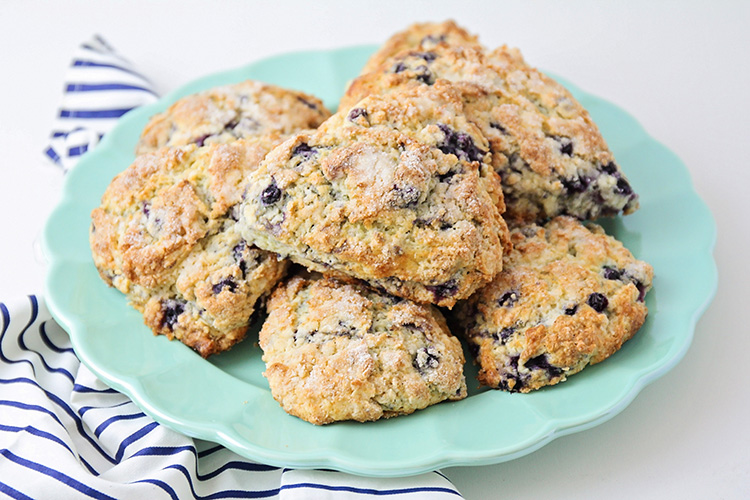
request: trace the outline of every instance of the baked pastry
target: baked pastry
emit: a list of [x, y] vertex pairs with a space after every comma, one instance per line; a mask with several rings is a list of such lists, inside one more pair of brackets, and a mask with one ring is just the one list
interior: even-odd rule
[[441, 42], [454, 46], [470, 46], [482, 49], [477, 37], [450, 20], [438, 23], [431, 22], [413, 24], [406, 29], [391, 36], [368, 60], [360, 73], [365, 74], [378, 70], [384, 63], [388, 63], [394, 56], [407, 50], [416, 49], [429, 50]]
[[165, 146], [170, 147], [191, 144], [201, 146], [205, 144], [230, 142], [240, 138], [252, 137], [275, 131], [285, 136], [306, 129], [314, 129], [331, 115], [318, 98], [308, 94], [252, 80], [239, 83], [217, 87], [181, 98], [165, 111], [152, 117], [144, 129], [136, 148], [136, 154], [151, 152]]
[[283, 276], [287, 265], [273, 254], [259, 250], [246, 243], [234, 227], [235, 207], [241, 199], [246, 175], [282, 137], [274, 132], [263, 136], [239, 140], [228, 144], [213, 144], [203, 147], [192, 145], [164, 149], [137, 157], [134, 163], [112, 181], [103, 195], [101, 206], [93, 210], [90, 240], [95, 265], [104, 281], [126, 294], [131, 305], [144, 313], [146, 323], [154, 332], [176, 338], [198, 351], [204, 357], [227, 349], [243, 337], [258, 299], [269, 292]]
[[652, 285], [653, 269], [646, 263], [635, 259], [621, 243], [604, 233], [602, 227], [589, 223], [585, 225], [572, 218], [560, 216], [543, 226], [533, 225], [512, 229], [513, 250], [505, 256], [504, 269], [492, 282], [456, 308], [458, 322], [480, 368], [478, 378], [482, 384], [512, 392], [526, 392], [563, 381], [588, 365], [600, 362], [616, 352], [643, 324], [647, 315], [645, 296]]
[[443, 41], [427, 49], [421, 46], [393, 55], [376, 53], [371, 61], [382, 61], [376, 69], [355, 79], [347, 90], [339, 109], [351, 108], [366, 95], [391, 93], [403, 87], [432, 85], [441, 79], [463, 83], [466, 117], [478, 126], [490, 143], [493, 166], [501, 177], [507, 208], [506, 219], [521, 222], [542, 222], [558, 215], [569, 215], [582, 219], [595, 219], [601, 216], [632, 213], [638, 206], [638, 199], [589, 114], [564, 87], [526, 63], [518, 50], [502, 47], [487, 53], [476, 45], [455, 46]]
[[436, 308], [376, 292], [361, 284], [314, 276], [297, 275], [289, 279], [274, 291], [267, 305], [268, 316], [261, 330], [259, 338], [266, 367], [264, 375], [268, 380], [272, 395], [288, 413], [318, 425], [344, 420], [369, 421], [410, 413], [442, 401], [462, 399], [467, 395], [463, 369], [464, 359], [460, 341], [449, 333], [445, 320]]
[[255, 81], [249, 81], [214, 88], [182, 98], [164, 112], [152, 117], [142, 134], [135, 151], [139, 156], [131, 166], [115, 178], [104, 193], [101, 206], [93, 211], [90, 241], [95, 264], [105, 282], [125, 293], [131, 305], [143, 313], [145, 322], [155, 333], [178, 339], [196, 350], [204, 357], [227, 349], [243, 338], [257, 302], [268, 294], [285, 273], [288, 263], [247, 243], [236, 229], [237, 207], [244, 191], [247, 174], [255, 168], [270, 150], [290, 134], [320, 125], [330, 114], [320, 100], [307, 94]]
[[351, 275], [387, 292], [422, 303], [430, 303], [449, 307], [491, 280], [501, 267], [503, 247], [507, 242], [507, 227], [500, 214], [502, 204], [499, 180], [488, 163], [487, 146], [479, 131], [463, 117], [461, 101], [447, 85], [435, 88], [407, 89], [384, 96], [373, 96], [334, 116], [313, 133], [300, 133], [273, 150], [250, 176], [239, 222], [244, 238], [261, 248], [285, 256], [307, 268], [328, 274]]

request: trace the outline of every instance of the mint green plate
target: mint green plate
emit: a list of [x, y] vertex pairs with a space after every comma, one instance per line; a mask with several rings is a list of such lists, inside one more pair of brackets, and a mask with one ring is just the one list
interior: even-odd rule
[[476, 369], [467, 363], [470, 397], [459, 402], [443, 403], [408, 416], [364, 424], [349, 422], [317, 427], [286, 414], [272, 398], [263, 371], [256, 324], [245, 341], [232, 350], [205, 361], [184, 345], [153, 335], [119, 292], [106, 286], [98, 276], [91, 257], [88, 242], [89, 216], [112, 177], [132, 163], [135, 143], [148, 118], [181, 97], [209, 87], [252, 78], [316, 94], [333, 109], [350, 78], [354, 77], [374, 47], [358, 47], [281, 55], [239, 69], [205, 77], [179, 89], [153, 105], [129, 112], [92, 152], [86, 154], [66, 178], [63, 197], [45, 225], [44, 244], [49, 261], [46, 296], [51, 313], [69, 333], [78, 356], [103, 381], [126, 394], [157, 421], [190, 436], [218, 442], [248, 458], [273, 465], [304, 468], [323, 467], [369, 476], [407, 476], [447, 466], [493, 464], [531, 453], [556, 437], [596, 426], [623, 410], [645, 385], [667, 372], [681, 359], [691, 342], [696, 322], [716, 291], [717, 277], [712, 251], [717, 233], [711, 214], [692, 188], [687, 170], [676, 156], [646, 134], [632, 117], [608, 102], [568, 86], [591, 113], [641, 198], [641, 209], [633, 215], [604, 223], [606, 230], [623, 242], [636, 256], [653, 264], [656, 274], [654, 288], [646, 300], [651, 314], [642, 330], [608, 361], [591, 367], [562, 384], [526, 395], [478, 389], [475, 379]]

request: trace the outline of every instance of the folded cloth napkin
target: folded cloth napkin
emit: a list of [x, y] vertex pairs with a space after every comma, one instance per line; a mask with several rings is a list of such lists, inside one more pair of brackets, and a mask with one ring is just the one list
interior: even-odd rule
[[132, 64], [120, 55], [100, 36], [95, 36], [89, 41], [82, 44], [77, 50], [65, 77], [63, 98], [51, 132], [50, 143], [44, 152], [47, 157], [66, 171], [76, 164], [81, 155], [96, 145], [103, 135], [115, 125], [118, 118], [136, 107], [154, 102], [158, 99], [150, 81], [135, 70]]
[[[415, 500], [421, 499], [462, 498], [459, 492], [442, 473], [434, 472], [403, 478], [368, 478], [327, 470], [298, 470], [257, 464], [219, 445], [183, 436], [152, 420], [127, 397], [99, 381], [76, 357], [67, 334], [51, 317], [42, 299], [31, 296], [0, 304], [0, 492], [17, 499], [70, 498], [121, 499], [125, 498], [172, 499], [265, 498], [285, 500], [308, 498], [351, 499], [382, 497]], [[108, 70], [121, 68], [121, 76], [138, 74], [98, 36], [93, 41], [82, 45], [71, 68], [63, 104], [59, 122], [75, 114], [81, 120], [55, 131], [46, 156], [65, 169], [73, 168], [83, 149], [91, 149], [122, 113], [112, 112], [97, 116], [94, 110], [121, 110], [148, 102], [156, 98], [144, 78], [132, 85]], [[136, 86], [142, 87], [140, 104], [131, 96]], [[70, 105], [69, 94], [78, 92], [74, 105]], [[120, 91], [127, 93], [128, 101], [118, 96]], [[94, 72], [84, 75], [83, 67]], [[84, 81], [88, 90], [80, 91]], [[112, 96], [111, 105], [104, 96]], [[91, 103], [82, 97], [91, 95]]]

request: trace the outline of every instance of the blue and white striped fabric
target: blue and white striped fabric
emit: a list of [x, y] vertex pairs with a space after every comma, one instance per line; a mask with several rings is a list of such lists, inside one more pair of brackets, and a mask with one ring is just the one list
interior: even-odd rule
[[[15, 499], [131, 499], [187, 499], [262, 498], [288, 500], [313, 498], [333, 500], [379, 498], [406, 500], [462, 498], [453, 485], [439, 471], [406, 478], [366, 478], [326, 470], [296, 470], [257, 464], [213, 443], [196, 440], [174, 432], [149, 418], [126, 396], [106, 386], [77, 359], [66, 332], [52, 319], [42, 300], [33, 295], [0, 305], [0, 492]], [[156, 99], [143, 79], [99, 37], [79, 49], [71, 69], [62, 108], [47, 156], [66, 170], [73, 167], [84, 151], [92, 148], [126, 110]]]
[[103, 135], [114, 126], [118, 118], [135, 107], [154, 102], [158, 99], [148, 79], [137, 72], [131, 63], [122, 57], [100, 36], [94, 36], [90, 41], [82, 44], [77, 50], [65, 77], [63, 98], [51, 134], [50, 143], [44, 152], [47, 157], [66, 171], [74, 165], [82, 154], [96, 145]]
[[447, 478], [436, 472], [413, 477], [388, 479], [359, 477], [333, 471], [284, 469], [251, 462], [218, 445], [189, 438], [160, 425], [147, 416], [126, 396], [104, 385], [76, 357], [67, 334], [51, 317], [42, 300], [31, 296], [7, 304], [0, 303], [2, 326], [0, 333], [0, 492], [15, 499], [181, 499], [258, 498], [292, 500], [311, 498], [346, 499], [386, 498], [403, 500], [432, 499], [461, 499], [460, 495]]

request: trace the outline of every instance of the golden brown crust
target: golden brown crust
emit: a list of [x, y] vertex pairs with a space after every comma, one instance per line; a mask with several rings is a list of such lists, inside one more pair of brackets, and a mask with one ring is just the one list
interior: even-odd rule
[[92, 212], [93, 229], [91, 233], [91, 243], [97, 267], [123, 276], [132, 283], [147, 287], [153, 287], [173, 275], [175, 268], [191, 251], [199, 240], [211, 232], [219, 229], [228, 210], [240, 201], [244, 190], [244, 178], [281, 138], [278, 134], [273, 133], [262, 137], [238, 141], [228, 144], [215, 144], [201, 149], [193, 145], [162, 150], [138, 157], [132, 165], [113, 179], [102, 197], [102, 204]]
[[[324, 273], [335, 271], [357, 277], [391, 293], [413, 300], [449, 307], [491, 279], [501, 269], [503, 248], [509, 242], [507, 228], [498, 209], [502, 207], [498, 178], [489, 166], [486, 143], [477, 129], [462, 116], [460, 102], [446, 85], [434, 89], [427, 87], [364, 100], [351, 113], [347, 109], [336, 114], [312, 134], [299, 134], [273, 150], [251, 177], [240, 220], [244, 237], [262, 248], [279, 253], [303, 265]], [[270, 200], [264, 193], [275, 195]]]
[[[588, 113], [564, 87], [526, 63], [518, 51], [504, 46], [487, 53], [479, 46], [456, 46], [442, 41], [429, 49], [407, 50], [391, 55], [368, 73], [364, 73], [352, 82], [340, 104], [340, 109], [352, 108], [357, 101], [368, 95], [389, 93], [405, 87], [432, 85], [443, 80], [454, 82], [462, 90], [467, 118], [476, 124], [489, 141], [492, 153], [492, 164], [502, 179], [507, 208], [506, 218], [520, 222], [543, 221], [562, 213], [585, 219], [632, 213], [638, 206], [637, 197], [619, 167], [601, 134]], [[381, 59], [377, 53], [373, 59]]]
[[471, 34], [451, 20], [438, 23], [415, 23], [406, 29], [391, 36], [368, 60], [361, 72], [363, 74], [375, 71], [391, 63], [394, 56], [405, 51], [418, 49], [427, 50], [442, 42], [454, 46], [464, 46], [481, 47], [476, 35]]
[[196, 350], [204, 357], [227, 349], [243, 337], [256, 303], [282, 278], [288, 265], [273, 255], [248, 246], [233, 226], [232, 209], [242, 198], [245, 177], [282, 138], [276, 131], [262, 136], [240, 140], [227, 144], [213, 144], [200, 148], [193, 145], [163, 149], [139, 156], [131, 166], [116, 177], [104, 192], [101, 205], [93, 211], [90, 241], [95, 264], [104, 281], [127, 295], [132, 306], [143, 313], [145, 322], [154, 332], [178, 339]]
[[154, 151], [162, 147], [172, 147], [193, 144], [199, 145], [231, 142], [239, 138], [253, 137], [270, 132], [288, 135], [303, 129], [314, 129], [331, 114], [319, 99], [308, 94], [256, 81], [249, 80], [236, 84], [217, 87], [181, 98], [162, 113], [153, 116], [144, 129], [136, 149], [138, 155]]
[[274, 291], [268, 303], [268, 316], [259, 337], [272, 394], [287, 412], [317, 425], [346, 420], [367, 421], [407, 414], [448, 399], [460, 399], [466, 396], [465, 380], [462, 372], [464, 360], [460, 342], [448, 332], [445, 321], [437, 309], [375, 292], [356, 282], [344, 283], [330, 278], [294, 276]]
[[651, 287], [653, 272], [651, 266], [634, 258], [630, 252], [596, 225], [585, 226], [569, 217], [557, 217], [543, 227], [534, 225], [519, 227], [511, 232], [515, 249], [505, 257], [504, 270], [486, 287], [458, 307], [458, 314], [468, 342], [477, 356], [480, 367], [479, 380], [485, 385], [515, 392], [528, 392], [546, 385], [553, 385], [582, 370], [586, 365], [600, 362], [614, 353], [642, 326], [647, 314], [644, 295]]

